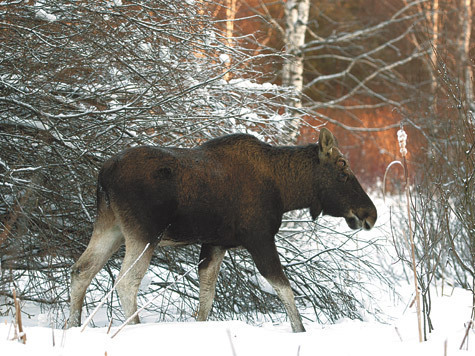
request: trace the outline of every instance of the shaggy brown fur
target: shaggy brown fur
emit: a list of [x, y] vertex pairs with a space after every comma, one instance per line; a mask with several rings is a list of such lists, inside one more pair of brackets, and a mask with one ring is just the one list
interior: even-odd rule
[[[200, 282], [200, 306], [198, 319], [205, 321], [211, 308], [218, 271], [226, 249], [241, 246], [249, 251], [262, 275], [270, 282], [285, 305], [294, 331], [304, 331], [289, 283], [282, 270], [274, 241], [284, 213], [291, 210], [309, 208], [314, 220], [321, 213], [345, 218], [350, 227], [370, 229], [376, 221], [377, 214], [375, 206], [361, 187], [338, 148], [334, 137], [328, 130], [322, 129], [318, 145], [276, 147], [269, 145], [250, 135], [239, 134], [213, 139], [193, 149], [151, 147], [147, 146], [128, 149], [106, 161], [99, 174], [97, 194], [98, 215], [90, 245], [72, 269], [72, 280], [70, 325], [79, 325], [82, 304], [86, 289], [92, 279], [115, 250], [125, 241], [126, 253], [121, 274], [131, 265], [147, 243], [166, 245], [198, 243], [202, 245], [201, 257], [205, 259], [199, 268]], [[135, 312], [138, 287], [154, 250], [150, 249], [118, 286], [119, 296], [127, 317]]]

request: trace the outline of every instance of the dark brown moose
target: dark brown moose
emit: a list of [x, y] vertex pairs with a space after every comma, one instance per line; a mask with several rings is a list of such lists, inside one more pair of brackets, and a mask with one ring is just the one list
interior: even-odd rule
[[[249, 251], [259, 271], [273, 287], [284, 305], [295, 333], [305, 331], [289, 282], [282, 269], [274, 240], [284, 213], [291, 210], [309, 208], [312, 218], [316, 219], [321, 213], [344, 218], [351, 229], [371, 229], [377, 220], [376, 208], [355, 177], [337, 146], [335, 138], [329, 130], [322, 128], [318, 143], [304, 146], [271, 146], [250, 135], [236, 134], [214, 139], [192, 149], [148, 146], [129, 148], [105, 162], [99, 174], [97, 189], [97, 217], [88, 247], [72, 268], [70, 316], [68, 326], [80, 326], [81, 312], [86, 290], [92, 279], [116, 250], [125, 242], [126, 250], [120, 276], [130, 268], [149, 242], [153, 248], [148, 249], [117, 286], [120, 301], [127, 318], [133, 315], [137, 308], [136, 297], [140, 283], [148, 267], [155, 247], [200, 243], [202, 263], [198, 267], [200, 286], [198, 320], [203, 321], [207, 319], [214, 297], [217, 277], [226, 249], [242, 246]], [[133, 322], [138, 323], [140, 318], [134, 317]]]

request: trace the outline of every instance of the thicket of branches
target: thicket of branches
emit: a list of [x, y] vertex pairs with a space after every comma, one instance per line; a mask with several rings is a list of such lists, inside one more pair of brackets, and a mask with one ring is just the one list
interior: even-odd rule
[[[143, 144], [191, 146], [209, 138], [236, 131], [249, 131], [275, 143], [289, 141], [292, 118], [282, 115], [280, 110], [293, 94], [293, 90], [267, 83], [254, 64], [263, 59], [279, 61], [279, 56], [252, 52], [237, 46], [229, 47], [201, 2], [164, 0], [127, 5], [119, 1], [37, 2], [33, 5], [23, 2], [2, 3], [0, 7], [0, 223], [0, 292], [7, 306], [13, 285], [21, 299], [41, 302], [45, 307], [58, 312], [57, 323], [67, 316], [65, 308], [69, 295], [69, 268], [87, 246], [95, 213], [95, 181], [98, 169], [106, 158], [127, 146]], [[283, 231], [278, 239], [287, 274], [291, 277], [300, 305], [313, 307], [317, 319], [334, 320], [342, 316], [359, 317], [360, 302], [351, 287], [359, 283], [355, 276], [356, 271], [378, 276], [371, 263], [353, 252], [354, 237], [344, 236], [325, 248], [322, 235], [323, 252], [300, 249], [293, 238], [315, 238], [314, 226], [304, 223], [293, 233]], [[255, 314], [283, 309], [262, 285], [250, 283], [258, 278], [249, 257], [244, 251], [233, 251], [225, 261], [219, 282], [213, 317], [255, 319]], [[197, 247], [160, 250], [153, 259], [151, 288], [142, 291], [145, 296], [170, 283], [170, 279], [198, 259]], [[173, 307], [172, 298], [154, 308], [165, 316], [170, 309], [175, 316], [196, 307], [197, 275], [191, 275], [173, 288], [174, 295], [182, 295], [180, 305]], [[105, 267], [106, 279], [95, 279], [87, 300], [88, 307], [110, 287], [117, 273], [123, 251], [119, 251]], [[233, 80], [224, 80], [228, 70], [233, 71]], [[110, 313], [120, 309], [111, 301]], [[230, 57], [232, 66], [225, 65]]]
[[[475, 120], [474, 113], [471, 109], [472, 102], [466, 95], [464, 84], [458, 78], [457, 73], [448, 67], [444, 56], [439, 54], [434, 65], [437, 76], [438, 95], [434, 99], [436, 106], [432, 107], [430, 113], [433, 117], [422, 120], [423, 127], [416, 127], [429, 145], [421, 151], [422, 157], [414, 157], [412, 169], [417, 169], [417, 174], [412, 183], [410, 200], [411, 218], [413, 222], [417, 271], [422, 301], [422, 310], [424, 318], [424, 337], [435, 328], [431, 319], [431, 287], [437, 286], [439, 293], [450, 294], [453, 286], [460, 286], [472, 292], [474, 306], [475, 304], [475, 146]], [[397, 254], [408, 267], [412, 267], [408, 242], [409, 230], [405, 223], [395, 223], [393, 234]], [[406, 209], [400, 209], [394, 220], [407, 221], [404, 214], [400, 213]], [[471, 318], [475, 317], [472, 309]], [[398, 231], [399, 226], [404, 229]]]
[[[360, 240], [355, 233], [338, 232], [339, 228], [329, 220], [314, 223], [307, 214], [289, 214], [276, 238], [282, 264], [294, 290], [296, 301], [304, 319], [323, 323], [336, 321], [343, 318], [361, 319], [366, 312], [377, 316], [380, 311], [378, 305], [374, 302], [368, 281], [376, 281], [390, 284], [372, 257], [380, 250], [380, 243], [377, 239], [371, 240]], [[199, 287], [196, 269], [185, 277], [181, 278], [199, 259], [199, 248], [195, 246], [177, 248], [159, 247], [152, 259], [151, 267], [148, 272], [139, 291], [139, 305], [143, 305], [149, 299], [156, 298], [141, 315], [148, 321], [160, 321], [193, 320], [197, 312]], [[257, 271], [249, 253], [243, 249], [234, 249], [227, 252], [219, 275], [215, 299], [210, 316], [210, 320], [242, 320], [254, 323], [283, 321], [286, 317], [283, 306], [272, 288]], [[120, 265], [120, 258], [110, 262], [99, 278], [95, 279], [86, 298], [86, 310], [90, 313], [98, 302], [112, 287]], [[124, 319], [117, 296], [110, 297], [107, 310], [108, 318], [116, 321]], [[54, 311], [61, 317], [60, 306], [56, 306]]]

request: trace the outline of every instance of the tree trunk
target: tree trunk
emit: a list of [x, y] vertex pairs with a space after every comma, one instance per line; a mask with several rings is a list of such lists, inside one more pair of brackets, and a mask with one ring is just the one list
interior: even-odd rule
[[[236, 4], [237, 0], [226, 0], [226, 43], [229, 48], [233, 47], [233, 43], [232, 40], [234, 32], [234, 25], [235, 17], [237, 9]], [[227, 80], [231, 79], [231, 73], [227, 71], [231, 68], [231, 57], [226, 56], [221, 59], [224, 61], [225, 71], [226, 73], [223, 79]]]
[[462, 80], [464, 84], [464, 93], [467, 103], [472, 110], [474, 110], [475, 106], [473, 88], [473, 70], [469, 55], [471, 35], [472, 19], [472, 7], [473, 5], [472, 0], [462, 0], [462, 4], [460, 14], [460, 22], [462, 25], [460, 40], [459, 44], [462, 73]]
[[[285, 10], [286, 26], [285, 37], [286, 53], [290, 57], [285, 63], [283, 69], [283, 85], [294, 87], [299, 97], [303, 87], [303, 55], [302, 48], [305, 43], [305, 36], [309, 13], [310, 4], [309, 0], [288, 0], [285, 5]], [[301, 105], [300, 100], [295, 106], [300, 107]]]
[[437, 89], [438, 85], [436, 68], [437, 68], [438, 43], [439, 29], [439, 0], [434, 0], [432, 8], [432, 14], [431, 18], [432, 22], [432, 40], [431, 38], [432, 46], [432, 50], [430, 58], [433, 65], [430, 69], [431, 77], [431, 110], [433, 113], [436, 111], [437, 103]]
[[[291, 87], [295, 89], [295, 96], [296, 100], [288, 104], [296, 108], [302, 107], [301, 99], [303, 84], [303, 74], [304, 64], [303, 47], [305, 44], [305, 36], [307, 28], [307, 24], [309, 15], [310, 4], [310, 0], [288, 0], [285, 4], [285, 18], [286, 22], [285, 37], [285, 49], [288, 57], [283, 67], [282, 80], [282, 85]], [[295, 140], [299, 133], [300, 120], [297, 118], [292, 122], [295, 129], [293, 137]]]

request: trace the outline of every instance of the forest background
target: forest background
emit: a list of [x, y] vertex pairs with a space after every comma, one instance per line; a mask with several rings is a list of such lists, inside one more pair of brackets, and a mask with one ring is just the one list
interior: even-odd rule
[[[434, 278], [452, 277], [456, 284], [473, 291], [475, 274], [475, 202], [474, 174], [475, 156], [473, 67], [475, 55], [472, 0], [361, 0], [343, 1], [317, 0], [136, 1], [1, 1], [0, 6], [0, 291], [5, 306], [11, 305], [12, 287], [16, 287], [21, 298], [56, 308], [58, 325], [63, 322], [68, 298], [69, 268], [87, 245], [95, 213], [95, 178], [103, 160], [126, 147], [141, 144], [189, 147], [225, 133], [249, 132], [273, 144], [314, 143], [321, 125], [330, 126], [363, 185], [372, 192], [380, 191], [386, 166], [398, 157], [399, 148], [394, 144], [397, 131], [402, 124], [408, 133], [409, 171], [412, 184], [411, 206], [415, 227], [420, 285], [425, 297]], [[353, 258], [361, 262], [366, 273], [377, 274], [371, 263], [340, 248], [332, 254], [319, 255], [311, 266], [289, 265], [288, 272], [301, 287], [302, 303], [311, 303], [318, 319], [334, 321], [340, 316], [359, 317], [356, 299], [347, 281], [323, 281], [314, 288], [308, 276], [341, 270]], [[251, 318], [255, 311], [279, 310], [279, 303], [262, 303], [270, 298], [264, 287], [255, 289], [245, 285], [255, 272], [247, 256], [238, 252], [226, 261], [219, 287], [224, 295], [235, 291], [236, 283], [242, 283], [242, 294], [251, 293], [254, 297], [249, 307], [248, 297], [217, 301], [216, 316]], [[292, 215], [284, 222], [280, 248], [288, 260], [306, 259], [292, 243], [294, 237], [315, 238], [315, 227], [308, 224], [308, 216]], [[166, 250], [155, 257], [151, 265], [183, 274], [191, 260], [197, 261], [197, 250], [191, 249]], [[197, 286], [193, 275], [174, 290], [196, 301]], [[396, 195], [402, 189], [400, 171], [385, 186]], [[116, 257], [105, 268], [113, 283], [119, 263]], [[156, 274], [155, 288], [171, 285], [167, 278]], [[93, 287], [100, 294], [111, 287], [98, 282]], [[410, 264], [410, 259], [400, 250], [400, 259]], [[407, 226], [403, 224], [394, 234], [403, 234]], [[319, 234], [323, 240], [326, 231], [320, 226]], [[236, 275], [249, 276], [236, 281]]]

